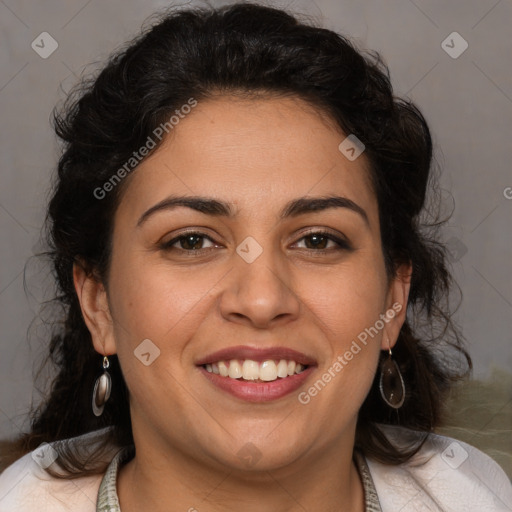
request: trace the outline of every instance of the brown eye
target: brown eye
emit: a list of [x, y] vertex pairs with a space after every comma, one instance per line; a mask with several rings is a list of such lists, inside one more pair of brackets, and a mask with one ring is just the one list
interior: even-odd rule
[[330, 241], [328, 237], [321, 235], [317, 234], [314, 234], [304, 237], [304, 240], [308, 241], [309, 239], [309, 243], [306, 242], [306, 247], [308, 248], [321, 249], [325, 249], [329, 242]]
[[[305, 242], [305, 248], [320, 252], [324, 251], [339, 250], [348, 250], [352, 248], [346, 241], [330, 233], [318, 231], [320, 232], [311, 232], [301, 238], [298, 243], [303, 239]], [[332, 242], [331, 246], [329, 248], [329, 242]]]
[[187, 235], [180, 238], [179, 241], [181, 248], [186, 250], [191, 249], [196, 250], [201, 249], [205, 238], [199, 235]]
[[[204, 234], [199, 232], [190, 232], [174, 238], [168, 242], [164, 243], [161, 247], [165, 250], [175, 250], [175, 249], [187, 252], [198, 252], [215, 246], [213, 240]], [[209, 246], [205, 246], [205, 241], [207, 241], [211, 244]]]

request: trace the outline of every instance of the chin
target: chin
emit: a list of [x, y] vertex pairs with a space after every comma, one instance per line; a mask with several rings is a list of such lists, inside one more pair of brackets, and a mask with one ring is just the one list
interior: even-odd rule
[[[248, 431], [242, 432], [240, 436], [227, 439], [225, 443], [220, 442], [206, 446], [205, 449], [213, 459], [231, 470], [254, 473], [265, 471], [273, 471], [284, 467], [296, 461], [307, 449], [302, 436], [281, 435], [276, 437], [267, 433], [272, 431], [270, 429], [260, 436], [247, 434]], [[212, 452], [212, 446], [218, 448]]]

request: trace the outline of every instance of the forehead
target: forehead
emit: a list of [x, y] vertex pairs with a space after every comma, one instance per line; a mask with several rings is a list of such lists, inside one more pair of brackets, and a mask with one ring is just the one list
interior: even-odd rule
[[138, 166], [132, 175], [119, 208], [121, 214], [139, 213], [171, 194], [208, 195], [232, 203], [235, 211], [249, 214], [278, 208], [291, 199], [304, 196], [318, 196], [335, 193], [345, 196], [364, 206], [370, 217], [376, 213], [376, 202], [371, 185], [367, 161], [364, 154], [353, 161], [348, 160], [337, 148], [346, 137], [331, 119], [317, 109], [297, 98], [273, 98], [243, 99], [236, 97], [219, 97], [200, 102], [188, 115], [182, 117], [169, 133], [159, 148]]

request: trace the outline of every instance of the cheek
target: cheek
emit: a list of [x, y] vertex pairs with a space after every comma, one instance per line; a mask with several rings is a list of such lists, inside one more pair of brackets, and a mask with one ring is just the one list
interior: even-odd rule
[[302, 287], [302, 295], [307, 302], [310, 309], [326, 328], [324, 329], [336, 345], [341, 347], [366, 329], [375, 324], [383, 310], [385, 304], [386, 290], [385, 277], [380, 265], [376, 264], [377, 258], [366, 262], [362, 261], [355, 264], [342, 265], [328, 273], [317, 273], [307, 278], [300, 278], [299, 282], [305, 283]]
[[[184, 350], [204, 317], [208, 291], [218, 280], [211, 276], [205, 280], [197, 280], [198, 273], [170, 272], [168, 264], [151, 262], [126, 253], [124, 257], [112, 260], [112, 272], [110, 279], [112, 294], [111, 306], [114, 313], [114, 331], [117, 352], [129, 392], [135, 404], [151, 416], [165, 418], [169, 410], [180, 410], [189, 406], [190, 394], [182, 392], [187, 370], [182, 363]], [[165, 403], [170, 407], [158, 408]]]
[[156, 255], [139, 254], [126, 252], [122, 258], [113, 257], [110, 281], [112, 293], [111, 305], [114, 314], [116, 342], [120, 357], [134, 351], [143, 340], [149, 339], [167, 355], [175, 367], [179, 362], [184, 348], [207, 314], [207, 308], [211, 306], [210, 296], [218, 282], [222, 280], [222, 269], [212, 269], [207, 272], [184, 266], [171, 268], [169, 263], [164, 260], [157, 261]]
[[316, 400], [319, 410], [324, 410], [320, 404], [324, 404], [328, 411], [335, 403], [338, 410], [344, 412], [340, 417], [350, 417], [355, 414], [369, 391], [374, 378], [379, 356], [384, 323], [380, 315], [384, 313], [387, 285], [384, 266], [377, 253], [372, 251], [360, 255], [345, 266], [340, 266], [330, 275], [316, 278], [316, 287], [310, 282], [305, 294], [313, 299], [309, 305], [329, 342], [330, 353], [317, 378], [329, 384], [319, 384], [307, 390], [304, 399]]
[[[325, 431], [335, 436], [345, 419], [355, 416], [369, 391], [375, 376], [379, 356], [384, 323], [379, 319], [385, 304], [385, 290], [380, 272], [377, 267], [367, 266], [363, 272], [352, 267], [350, 272], [337, 272], [336, 275], [316, 277], [316, 285], [310, 283], [308, 287], [303, 289], [303, 297], [309, 297], [308, 310], [312, 312], [314, 320], [325, 338], [323, 345], [327, 351], [314, 381], [299, 396], [299, 403], [315, 408], [315, 414], [331, 426]], [[336, 420], [331, 416], [334, 408], [337, 412]]]

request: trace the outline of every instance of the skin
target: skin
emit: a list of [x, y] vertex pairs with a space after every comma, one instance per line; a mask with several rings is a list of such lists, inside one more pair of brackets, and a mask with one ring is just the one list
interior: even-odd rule
[[[380, 237], [377, 201], [371, 186], [364, 154], [351, 163], [337, 148], [345, 135], [325, 116], [298, 98], [267, 97], [249, 100], [223, 96], [201, 102], [174, 128], [162, 146], [142, 162], [130, 177], [114, 219], [113, 253], [108, 283], [98, 282], [75, 265], [75, 285], [96, 352], [102, 354], [118, 354], [129, 392], [136, 457], [119, 470], [118, 493], [123, 512], [142, 510], [274, 511], [333, 510], [363, 511], [363, 485], [352, 459], [357, 414], [369, 390], [378, 365], [379, 352], [394, 346], [404, 320], [410, 283], [410, 267], [402, 266], [391, 281], [386, 275]], [[259, 347], [287, 346], [315, 357], [318, 366], [299, 391], [269, 403], [246, 403], [214, 387], [198, 370], [193, 362], [209, 353], [238, 344]], [[363, 330], [373, 325], [396, 302], [404, 307], [306, 406], [299, 403], [296, 396], [317, 381]], [[140, 215], [171, 194], [207, 196], [230, 203], [236, 213], [232, 218], [213, 216], [184, 207], [157, 212], [137, 228]], [[288, 201], [301, 197], [320, 197], [335, 194], [349, 198], [366, 211], [368, 222], [349, 208], [331, 208], [281, 220], [278, 213]], [[326, 253], [321, 253], [306, 235], [305, 228], [324, 229], [348, 241], [353, 250], [337, 249], [336, 242], [322, 239]], [[200, 237], [196, 246], [206, 252], [186, 257], [193, 243], [176, 242], [171, 250], [160, 247], [188, 229], [199, 230], [213, 240]], [[254, 262], [246, 263], [235, 250], [248, 235], [254, 238], [264, 250]], [[160, 356], [145, 367], [133, 352], [147, 338], [160, 348]], [[261, 456], [249, 469], [237, 454], [250, 441]]]

